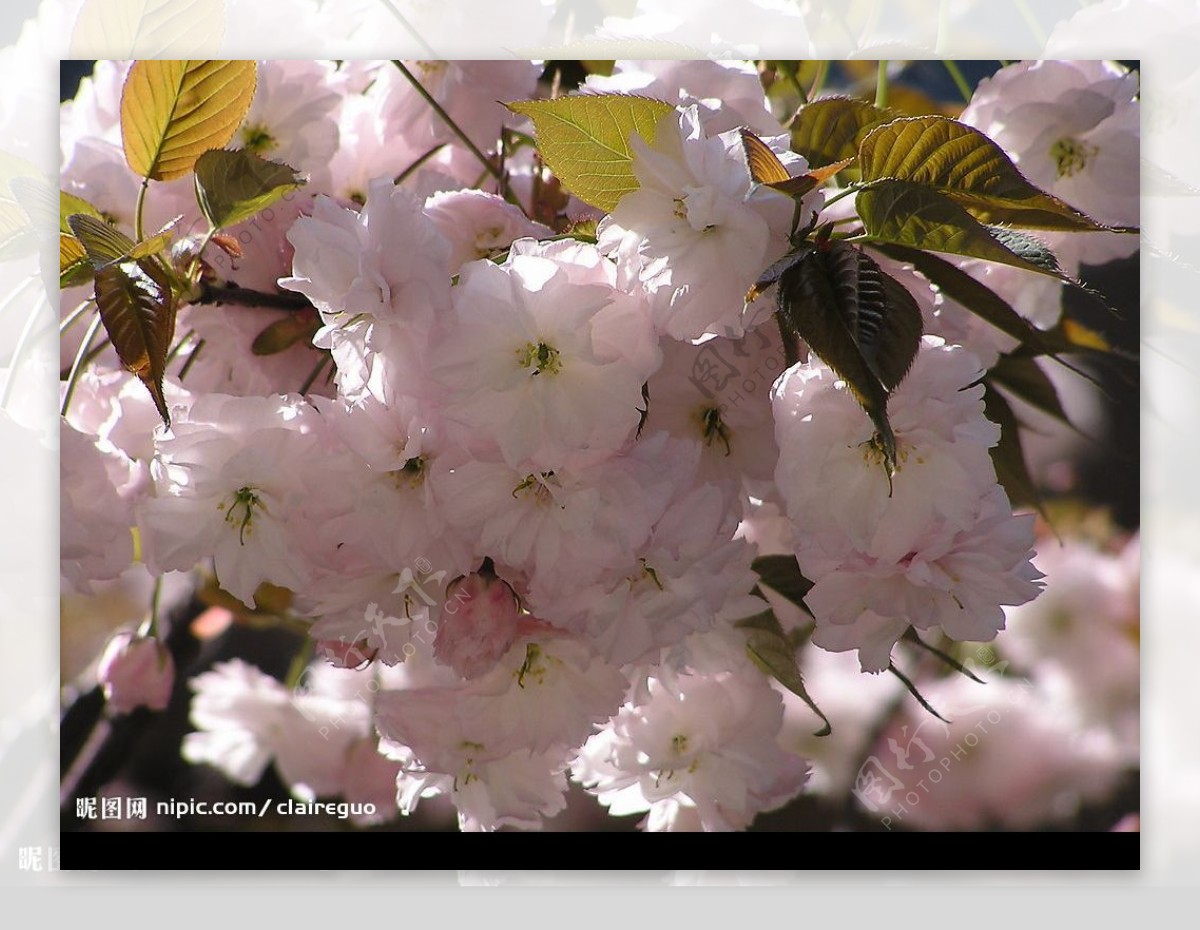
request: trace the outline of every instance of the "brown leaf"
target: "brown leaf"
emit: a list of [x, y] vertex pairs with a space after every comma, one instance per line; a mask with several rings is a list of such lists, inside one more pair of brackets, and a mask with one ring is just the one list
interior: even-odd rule
[[146, 259], [113, 263], [96, 270], [95, 293], [101, 319], [122, 364], [146, 385], [164, 422], [169, 425], [170, 419], [162, 389], [167, 354], [174, 332], [176, 309], [174, 295], [165, 272], [153, 261]]

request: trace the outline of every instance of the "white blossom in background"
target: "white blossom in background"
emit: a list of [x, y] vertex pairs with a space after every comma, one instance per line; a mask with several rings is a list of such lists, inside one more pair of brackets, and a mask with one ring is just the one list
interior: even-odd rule
[[1039, 574], [1029, 561], [1034, 540], [1032, 516], [1014, 516], [1004, 492], [997, 483], [988, 450], [999, 438], [999, 429], [983, 417], [981, 371], [975, 355], [927, 336], [910, 372], [889, 400], [889, 414], [897, 442], [897, 468], [890, 480], [872, 440], [875, 429], [844, 385], [827, 366], [815, 359], [790, 368], [775, 388], [776, 425], [781, 454], [775, 480], [794, 525], [794, 545], [802, 573], [816, 584], [805, 600], [818, 622], [813, 642], [835, 651], [858, 648], [863, 669], [876, 672], [888, 666], [892, 647], [911, 623], [924, 630], [936, 626], [955, 639], [988, 640], [1004, 627], [1003, 605], [1021, 604], [1037, 595]]
[[530, 240], [527, 248], [515, 249], [502, 266], [480, 260], [467, 265], [454, 292], [452, 313], [445, 315], [431, 349], [428, 392], [462, 446], [481, 455], [497, 454], [513, 468], [543, 472], [577, 461], [612, 455], [634, 434], [643, 409], [642, 386], [660, 361], [650, 328], [634, 299], [616, 290], [613, 268], [584, 243], [537, 245]]
[[425, 348], [434, 320], [449, 305], [450, 289], [448, 268], [449, 248], [414, 196], [381, 178], [372, 182], [362, 212], [342, 207], [326, 197], [317, 198], [311, 217], [304, 217], [292, 227], [288, 237], [296, 249], [293, 276], [280, 280], [281, 285], [306, 295], [321, 313], [324, 326], [314, 339], [315, 346], [332, 350], [342, 394], [354, 401], [369, 390], [386, 403], [392, 390], [399, 392], [413, 375], [406, 370]]
[[137, 513], [145, 561], [152, 571], [187, 570], [210, 556], [223, 588], [250, 606], [258, 585], [266, 581], [285, 587], [300, 587], [301, 581], [295, 556], [296, 544], [285, 527], [288, 513], [298, 507], [307, 490], [302, 480], [304, 459], [315, 443], [303, 424], [313, 416], [312, 409], [298, 399], [236, 398], [213, 394], [198, 399], [157, 442], [157, 455], [152, 465], [155, 493], [141, 502]]
[[[293, 691], [256, 667], [236, 658], [219, 664], [192, 679], [191, 721], [198, 728], [184, 738], [183, 755], [187, 761], [215, 766], [236, 784], [254, 786], [271, 764], [295, 797], [306, 801], [337, 796], [347, 790], [357, 797], [378, 797], [382, 785], [394, 784], [397, 769], [380, 760], [364, 771], [351, 763], [362, 764], [360, 747], [371, 731], [369, 676], [315, 665], [308, 669], [302, 688]], [[390, 816], [394, 809], [386, 806], [384, 816]]]
[[97, 445], [95, 438], [73, 428], [64, 422], [60, 434], [62, 462], [61, 529], [60, 554], [62, 577], [66, 588], [89, 593], [93, 582], [116, 579], [133, 562], [133, 511], [130, 502], [122, 498], [119, 488], [128, 481], [132, 464], [121, 454], [106, 455]]
[[634, 94], [668, 102], [681, 107], [696, 106], [699, 119], [707, 134], [714, 135], [745, 126], [760, 135], [775, 136], [785, 131], [772, 114], [757, 70], [748, 62], [715, 62], [704, 60], [647, 60], [629, 61], [617, 60], [610, 76], [588, 75], [582, 87], [590, 92]]
[[740, 644], [716, 639], [724, 661], [708, 667], [652, 670], [632, 698], [601, 732], [586, 743], [572, 767], [572, 777], [594, 793], [614, 816], [648, 812], [647, 830], [697, 829], [724, 831], [744, 829], [758, 812], [778, 807], [801, 789], [808, 774], [807, 762], [782, 750], [775, 741], [784, 717], [781, 699], [743, 652]]
[[[1058, 701], [1027, 681], [987, 674], [985, 686], [960, 675], [924, 683], [921, 693], [952, 723], [944, 724], [919, 709], [903, 711], [882, 733], [871, 754], [876, 763], [865, 772], [882, 766], [894, 781], [884, 780], [875, 791], [890, 789], [891, 808], [883, 807], [874, 816], [888, 818], [885, 825], [937, 831], [1002, 829], [1027, 830], [1038, 824], [1069, 822], [1086, 803], [1108, 797], [1119, 782], [1124, 760], [1116, 740], [1105, 729], [1083, 725], [1070, 704]], [[875, 802], [883, 799], [877, 792], [862, 791], [862, 795]]]
[[545, 238], [552, 235], [552, 230], [542, 224], [529, 220], [521, 209], [496, 195], [472, 189], [436, 193], [426, 200], [425, 213], [452, 247], [448, 266], [455, 274], [468, 262], [489, 257], [511, 246], [515, 240], [523, 238]]
[[1009, 634], [1004, 641], [1004, 653], [1077, 707], [1079, 715], [1092, 724], [1108, 725], [1132, 758], [1136, 760], [1139, 737], [1140, 650], [1139, 543], [1135, 537], [1119, 552], [1109, 552], [1079, 540], [1049, 541], [1040, 550], [1035, 564], [1053, 581], [1041, 598], [1009, 611]]
[[[753, 185], [747, 168], [740, 135], [734, 130], [709, 137], [702, 124], [696, 104], [662, 118], [651, 147], [635, 135], [633, 142], [633, 169], [641, 186], [624, 196], [598, 229], [600, 249], [617, 260], [623, 287], [644, 290], [650, 300], [656, 328], [675, 339], [697, 340], [707, 335], [741, 337], [749, 323], [744, 306], [745, 295], [763, 270], [787, 251], [786, 235], [794, 204], [774, 192]], [[801, 173], [808, 168], [803, 158], [788, 151], [786, 136], [765, 139], [791, 171]], [[800, 209], [805, 222], [819, 210], [824, 195], [816, 190], [806, 197]]]
[[[1033, 183], [1106, 225], [1133, 226], [1139, 222], [1140, 182], [1140, 115], [1138, 75], [1115, 63], [1099, 61], [1042, 61], [1016, 63], [981, 81], [960, 120], [983, 131], [1007, 152], [1021, 171]], [[1077, 275], [1080, 262], [1096, 264], [1131, 254], [1138, 248], [1138, 236], [1101, 233], [1076, 235], [1057, 233], [1043, 236], [1067, 271]]]
[[342, 97], [333, 86], [335, 63], [315, 61], [264, 61], [258, 63], [256, 91], [249, 110], [235, 138], [240, 147], [270, 160], [282, 162], [308, 178], [310, 184], [322, 189], [328, 185], [329, 162], [338, 148], [338, 113]]

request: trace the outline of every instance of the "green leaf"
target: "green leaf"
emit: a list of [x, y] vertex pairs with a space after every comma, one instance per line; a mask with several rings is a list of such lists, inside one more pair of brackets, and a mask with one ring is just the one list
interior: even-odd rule
[[83, 247], [89, 259], [96, 268], [126, 259], [136, 247], [136, 242], [104, 220], [88, 214], [73, 214], [67, 217], [68, 228]]
[[84, 215], [103, 222], [103, 217], [99, 210], [83, 199], [60, 190], [59, 195], [60, 269], [60, 288], [67, 288], [84, 284], [90, 281], [93, 276], [92, 264], [83, 245], [74, 234], [67, 219], [72, 215]]
[[125, 82], [121, 103], [122, 140], [127, 161], [133, 171], [143, 177], [155, 180], [169, 180], [185, 176], [191, 172], [198, 158], [207, 150], [224, 147], [231, 139], [247, 113], [256, 88], [256, 66], [254, 61], [236, 60], [140, 60], [133, 63]]
[[1045, 514], [1040, 494], [1027, 466], [1022, 447], [1018, 421], [1009, 403], [989, 381], [985, 379], [984, 407], [986, 417], [1001, 428], [1001, 435], [998, 444], [989, 450], [999, 483], [1003, 487], [1014, 506], [1031, 506]]
[[875, 426], [888, 474], [894, 472], [896, 460], [895, 438], [887, 418], [886, 406], [889, 394], [908, 371], [919, 347], [922, 323], [919, 308], [902, 286], [883, 273], [875, 261], [854, 246], [834, 241], [825, 247], [808, 249], [780, 274], [777, 293], [779, 313], [789, 327], [843, 379]]
[[268, 160], [248, 151], [230, 151], [218, 149], [206, 152], [197, 161], [195, 167], [196, 194], [201, 210], [214, 228], [226, 228], [248, 219], [306, 183], [292, 168], [284, 164]]
[[953, 656], [920, 638], [914, 628], [910, 626], [902, 636], [902, 640], [910, 643], [928, 652], [956, 671], [978, 683], [982, 684], [986, 683]]
[[996, 365], [988, 372], [987, 379], [1037, 409], [1067, 425], [1071, 425], [1068, 415], [1062, 405], [1056, 387], [1034, 357], [1009, 355], [1001, 357]]
[[92, 265], [82, 244], [71, 234], [60, 234], [60, 288], [64, 289], [88, 283], [92, 279], [94, 270]]
[[625, 194], [638, 189], [639, 184], [633, 170], [632, 138], [636, 134], [648, 144], [653, 143], [660, 120], [674, 112], [674, 106], [661, 101], [623, 94], [570, 95], [551, 100], [523, 101], [506, 104], [510, 110], [532, 119], [541, 156], [565, 188], [581, 200], [609, 212]]
[[266, 356], [286, 351], [298, 342], [309, 342], [320, 327], [320, 319], [315, 311], [297, 311], [272, 322], [257, 335], [251, 346], [253, 355]]
[[951, 723], [932, 707], [917, 688], [913, 682], [892, 663], [888, 666], [887, 671], [894, 675], [903, 684], [906, 689], [918, 702], [927, 712], [945, 723]]
[[117, 262], [98, 267], [95, 278], [95, 295], [102, 322], [122, 364], [146, 385], [164, 422], [169, 425], [170, 420], [162, 390], [162, 383], [169, 346], [174, 332], [176, 305], [170, 283], [163, 269], [151, 261], [143, 259]]
[[140, 243], [136, 243], [109, 223], [88, 214], [73, 214], [67, 217], [67, 225], [81, 244], [93, 266], [97, 268], [120, 261], [145, 258], [157, 254], [167, 247], [172, 237], [172, 229], [183, 217], [177, 217], [160, 231]]
[[863, 137], [858, 154], [863, 179], [868, 181], [887, 178], [910, 181], [945, 194], [985, 224], [1008, 224], [1023, 228], [1071, 231], [1089, 231], [1110, 229], [1029, 182], [998, 145], [978, 130], [940, 115], [896, 119], [873, 128]]
[[172, 231], [184, 216], [179, 215], [155, 234], [136, 244], [129, 254], [129, 258], [138, 259], [156, 255], [165, 250], [169, 245], [173, 236]]
[[1047, 245], [1030, 234], [1001, 226], [987, 225], [986, 229], [993, 238], [1024, 261], [1046, 273], [1060, 277], [1064, 275], [1056, 257]]
[[982, 224], [955, 201], [931, 188], [903, 180], [882, 180], [873, 182], [857, 194], [856, 206], [869, 239], [876, 242], [891, 243], [937, 252], [961, 255], [1009, 265], [1062, 279], [1061, 273], [1055, 273], [1024, 258], [998, 240], [997, 232]]
[[828, 97], [816, 101], [801, 107], [791, 128], [792, 148], [807, 159], [811, 169], [820, 168], [858, 155], [860, 143], [872, 128], [895, 117], [891, 111], [878, 108], [864, 101], [846, 97]]
[[796, 650], [787, 637], [773, 612], [769, 609], [734, 624], [747, 632], [746, 648], [750, 657], [761, 669], [803, 700], [824, 723], [824, 727], [814, 735], [827, 737], [832, 731], [830, 721], [808, 694], [796, 658]]
[[64, 191], [60, 191], [60, 208], [59, 212], [60, 224], [59, 232], [74, 235], [68, 223], [68, 216], [75, 214], [84, 214], [100, 220], [105, 219], [100, 211], [85, 200]]
[[1046, 354], [1057, 351], [1045, 334], [1021, 315], [1006, 301], [984, 284], [949, 261], [915, 247], [888, 244], [878, 246], [879, 250], [898, 261], [910, 263], [945, 295], [996, 328], [1025, 345], [1030, 346]]
[[755, 559], [752, 564], [752, 568], [759, 576], [761, 582], [794, 604], [811, 614], [803, 600], [814, 584], [802, 575], [795, 557], [791, 555], [767, 555]]
[[1136, 361], [1136, 354], [1127, 353], [1112, 345], [1102, 333], [1077, 320], [1063, 316], [1055, 326], [1043, 332], [1046, 340], [1052, 347], [1051, 351], [1068, 352], [1092, 352], [1104, 355], [1117, 355], [1128, 360]]
[[922, 327], [920, 310], [911, 294], [879, 267], [877, 263], [861, 250], [846, 245], [835, 245], [826, 252], [826, 264], [835, 283], [844, 320], [870, 369], [890, 394], [907, 373], [918, 351]]

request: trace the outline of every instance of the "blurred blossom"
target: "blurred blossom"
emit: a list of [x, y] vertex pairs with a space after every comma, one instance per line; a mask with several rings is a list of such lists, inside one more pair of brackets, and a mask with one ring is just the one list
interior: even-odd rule
[[107, 645], [99, 663], [97, 679], [112, 710], [118, 713], [128, 713], [140, 707], [146, 707], [152, 710], [164, 710], [168, 704], [175, 677], [174, 660], [164, 644], [152, 637], [143, 637], [127, 632], [117, 634]]

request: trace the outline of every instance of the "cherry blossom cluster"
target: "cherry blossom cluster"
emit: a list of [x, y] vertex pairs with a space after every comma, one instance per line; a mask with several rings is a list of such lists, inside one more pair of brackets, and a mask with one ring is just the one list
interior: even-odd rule
[[[805, 598], [815, 647], [857, 654], [862, 671], [883, 671], [908, 630], [988, 642], [1005, 626], [1005, 609], [1032, 602], [1042, 586], [1031, 514], [1015, 514], [990, 458], [1001, 429], [984, 415], [982, 376], [1014, 343], [931, 286], [912, 266], [874, 256], [916, 299], [926, 324], [919, 354], [887, 406], [898, 448], [894, 475], [882, 466], [872, 423], [844, 382], [814, 354], [788, 366], [770, 294], [745, 300], [762, 272], [788, 251], [790, 229], [853, 209], [818, 187], [797, 203], [751, 180], [738, 127], [755, 131], [795, 176], [807, 171], [749, 63], [619, 62], [611, 77], [589, 76], [583, 92], [631, 92], [675, 106], [651, 143], [632, 139], [637, 187], [607, 215], [562, 191], [528, 144], [529, 123], [499, 104], [547, 94], [529, 62], [265, 62], [236, 144], [303, 172], [303, 189], [207, 243], [189, 181], [156, 184], [144, 206], [150, 228], [184, 216], [174, 249], [201, 255], [216, 292], [285, 294], [310, 306], [283, 310], [238, 299], [183, 307], [166, 383], [170, 427], [108, 349], [97, 353], [62, 420], [63, 586], [88, 594], [132, 573], [212, 575], [238, 611], [261, 609], [267, 591], [284, 590], [285, 620], [303, 625], [315, 657], [300, 679], [285, 684], [238, 659], [196, 674], [186, 758], [253, 785], [271, 762], [297, 797], [372, 801], [384, 816], [444, 795], [463, 829], [534, 828], [564, 809], [569, 781], [582, 785], [615, 815], [643, 814], [647, 830], [740, 830], [805, 789], [811, 751], [787, 736], [785, 692], [748, 653], [741, 622], [781, 603], [752, 567], [759, 556], [789, 554], [813, 586]], [[1048, 190], [1114, 224], [1136, 221], [1136, 82], [1104, 65], [1014, 65], [983, 84], [965, 114]], [[127, 63], [101, 62], [62, 115], [62, 186], [128, 229], [140, 185], [120, 153], [119, 101]], [[1061, 284], [968, 259], [959, 263], [1044, 327], [1057, 320]], [[162, 660], [124, 647], [107, 687], [131, 707], [162, 691]], [[1132, 199], [1108, 183], [1132, 158]], [[63, 366], [76, 355], [82, 327], [65, 329]], [[501, 177], [479, 158], [504, 140]], [[81, 288], [63, 293], [64, 317], [89, 296]], [[1069, 271], [1098, 256], [1058, 251]]]

